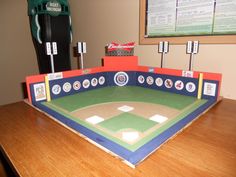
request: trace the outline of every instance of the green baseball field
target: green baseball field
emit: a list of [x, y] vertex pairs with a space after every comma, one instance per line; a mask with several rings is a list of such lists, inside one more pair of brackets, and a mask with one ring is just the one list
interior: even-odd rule
[[86, 128], [107, 139], [131, 151], [135, 151], [172, 126], [184, 118], [202, 105], [208, 101], [203, 99], [199, 100], [194, 97], [187, 96], [134, 86], [126, 86], [124, 87], [107, 87], [88, 91], [55, 99], [49, 102], [42, 102], [43, 105]]

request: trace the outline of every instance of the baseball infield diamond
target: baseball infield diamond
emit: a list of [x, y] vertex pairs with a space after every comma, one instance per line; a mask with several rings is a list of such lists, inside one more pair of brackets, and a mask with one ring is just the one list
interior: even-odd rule
[[208, 101], [206, 100], [199, 100], [193, 97], [186, 96], [170, 93], [139, 87], [128, 86], [123, 87], [108, 87], [85, 92], [56, 99], [48, 102], [41, 103], [53, 110], [55, 110], [64, 116], [91, 130], [131, 151], [135, 151], [136, 150], [157, 136], [182, 119]]

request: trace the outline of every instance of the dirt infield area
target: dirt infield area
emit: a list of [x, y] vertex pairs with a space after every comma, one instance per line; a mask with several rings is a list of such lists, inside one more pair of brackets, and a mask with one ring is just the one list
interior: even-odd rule
[[131, 113], [145, 118], [148, 119], [152, 116], [156, 114], [158, 114], [169, 118], [170, 119], [178, 115], [180, 112], [179, 110], [165, 106], [157, 104], [148, 103], [144, 102], [108, 102], [110, 103], [105, 103], [88, 106], [81, 109], [76, 110], [70, 113], [74, 116], [79, 118], [83, 120], [85, 120], [89, 117], [96, 115], [105, 119], [106, 120], [122, 113], [123, 112], [117, 109], [125, 105], [128, 106], [135, 108], [129, 112], [131, 112]]
[[[148, 103], [142, 102], [111, 102], [107, 103], [98, 104], [79, 109], [72, 112], [71, 113], [73, 116], [86, 122], [88, 118], [96, 116], [103, 118], [104, 122], [108, 120], [118, 116], [124, 114], [124, 111], [118, 109], [124, 107], [133, 108], [127, 112], [132, 115], [144, 118], [144, 119], [148, 120], [155, 115], [159, 115], [168, 119], [164, 122], [160, 123], [153, 122], [153, 126], [151, 126], [144, 131], [138, 131], [137, 129], [131, 128], [133, 124], [137, 123], [135, 118], [131, 121], [124, 119], [123, 123], [127, 125], [126, 128], [119, 129], [119, 127], [116, 132], [112, 132], [109, 128], [101, 126], [100, 124], [94, 124], [93, 126], [100, 130], [129, 144], [133, 144], [156, 130], [167, 123], [172, 119], [179, 115], [181, 111], [176, 109], [161, 105], [157, 104]], [[130, 133], [131, 139], [127, 138], [126, 140], [124, 133]], [[138, 137], [132, 139], [134, 133], [135, 131]], [[141, 128], [146, 125], [139, 125]]]

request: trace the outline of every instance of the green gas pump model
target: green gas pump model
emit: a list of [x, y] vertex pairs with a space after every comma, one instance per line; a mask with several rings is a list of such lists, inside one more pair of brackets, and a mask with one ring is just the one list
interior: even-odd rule
[[33, 41], [37, 56], [38, 67], [40, 73], [48, 73], [52, 72], [52, 68], [50, 62], [50, 58], [46, 51], [46, 43], [51, 42], [57, 42], [57, 55], [54, 56], [54, 68], [55, 72], [63, 71], [71, 69], [70, 56], [70, 44], [72, 41], [72, 33], [71, 22], [70, 9], [67, 0], [28, 0], [28, 13], [30, 21], [31, 32]]

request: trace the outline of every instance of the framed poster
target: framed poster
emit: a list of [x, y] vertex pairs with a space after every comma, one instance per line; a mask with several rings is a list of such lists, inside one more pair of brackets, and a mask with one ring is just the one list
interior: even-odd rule
[[236, 0], [168, 0], [140, 0], [140, 44], [156, 44], [160, 41], [169, 41], [172, 43], [180, 44], [185, 43], [190, 40], [198, 40], [202, 43], [217, 44], [229, 43], [232, 44], [236, 43]]

